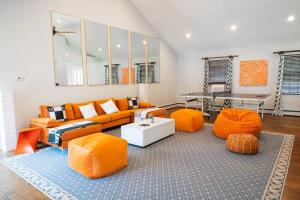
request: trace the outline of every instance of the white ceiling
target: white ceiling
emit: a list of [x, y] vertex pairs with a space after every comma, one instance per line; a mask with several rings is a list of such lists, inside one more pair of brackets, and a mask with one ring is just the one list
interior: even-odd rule
[[[137, 8], [153, 26], [156, 30], [177, 52], [196, 51], [200, 51], [219, 48], [236, 48], [248, 46], [255, 46], [262, 43], [269, 44], [288, 41], [300, 40], [300, 0], [131, 0]], [[288, 23], [286, 18], [290, 15], [295, 15], [296, 20]], [[233, 32], [229, 28], [233, 24], [237, 25], [237, 30]], [[193, 36], [189, 39], [184, 38], [187, 31]]]

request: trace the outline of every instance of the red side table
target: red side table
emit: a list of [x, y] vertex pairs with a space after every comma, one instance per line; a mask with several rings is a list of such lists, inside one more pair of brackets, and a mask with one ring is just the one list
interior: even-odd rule
[[17, 145], [15, 153], [17, 154], [28, 153], [34, 153], [36, 150], [36, 146], [38, 141], [40, 137], [41, 128], [23, 128], [19, 133]]

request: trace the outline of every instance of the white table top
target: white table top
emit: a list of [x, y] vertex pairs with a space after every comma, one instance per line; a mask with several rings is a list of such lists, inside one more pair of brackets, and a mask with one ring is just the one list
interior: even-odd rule
[[180, 97], [191, 98], [208, 98], [206, 99], [213, 98], [229, 99], [236, 100], [252, 100], [265, 101], [272, 96], [269, 94], [256, 94], [238, 93], [232, 93], [228, 94], [222, 93], [215, 93], [217, 94], [211, 93], [194, 92], [192, 93], [181, 94], [177, 95]]
[[[156, 126], [160, 126], [161, 125], [169, 122], [174, 121], [174, 119], [164, 118], [154, 117], [154, 123], [151, 123], [151, 119], [146, 119], [136, 123], [132, 123], [125, 125], [124, 125], [121, 127], [132, 128], [145, 129], [149, 129]], [[151, 126], [139, 126], [142, 124], [148, 124]]]

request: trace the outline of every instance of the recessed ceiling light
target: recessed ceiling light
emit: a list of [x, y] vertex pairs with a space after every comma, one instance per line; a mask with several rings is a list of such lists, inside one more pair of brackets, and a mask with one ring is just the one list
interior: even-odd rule
[[98, 51], [102, 51], [102, 49], [100, 48], [98, 48]]
[[187, 38], [191, 38], [191, 34], [190, 33], [186, 33], [185, 36]]
[[118, 49], [119, 48], [122, 46], [119, 44], [116, 45]]
[[63, 22], [59, 19], [57, 19], [57, 23], [59, 23], [59, 24]]
[[145, 39], [143, 42], [144, 45], [147, 45], [145, 44], [147, 43]]
[[295, 20], [295, 16], [291, 15], [290, 16], [289, 15], [287, 19], [290, 23], [291, 22]]
[[235, 31], [237, 29], [237, 25], [231, 25], [230, 28], [231, 31]]

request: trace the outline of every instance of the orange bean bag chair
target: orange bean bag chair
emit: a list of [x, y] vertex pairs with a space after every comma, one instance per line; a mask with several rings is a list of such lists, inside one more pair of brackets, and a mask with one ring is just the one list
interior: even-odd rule
[[253, 154], [257, 153], [259, 145], [258, 139], [254, 136], [250, 134], [230, 134], [227, 139], [226, 142], [227, 149], [233, 152], [243, 154]]
[[182, 109], [171, 113], [170, 117], [175, 120], [175, 127], [176, 131], [189, 132], [195, 132], [201, 129], [204, 125], [203, 112], [198, 111], [190, 109]]
[[261, 120], [259, 116], [255, 111], [246, 109], [225, 109], [220, 112], [213, 126], [213, 133], [217, 136], [221, 138], [226, 139], [227, 138], [229, 134], [251, 134], [257, 137], [259, 137], [262, 128], [262, 124]]
[[70, 141], [68, 147], [68, 163], [70, 168], [79, 173], [89, 178], [94, 179], [106, 176], [112, 174], [121, 169], [127, 166], [127, 141], [117, 137], [110, 135], [102, 133], [97, 133], [75, 139]]

